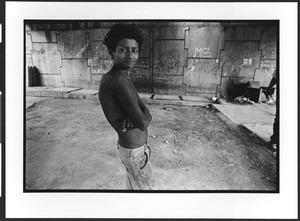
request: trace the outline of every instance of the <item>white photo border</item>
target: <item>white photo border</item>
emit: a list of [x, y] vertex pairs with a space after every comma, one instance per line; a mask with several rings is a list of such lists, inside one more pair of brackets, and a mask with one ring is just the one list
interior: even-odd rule
[[[297, 17], [297, 3], [271, 2], [254, 2], [248, 3], [236, 2], [230, 3], [214, 2], [210, 3], [192, 2], [186, 3], [176, 2], [140, 2], [136, 3], [130, 2], [13, 2], [5, 2], [6, 12], [5, 22], [6, 64], [6, 196], [6, 218], [168, 218], [218, 218], [222, 219], [247, 218], [256, 219], [273, 218], [280, 219], [297, 218], [297, 204], [298, 186], [297, 179], [298, 171], [297, 132], [297, 79], [298, 44], [297, 32], [298, 28]], [[23, 193], [23, 166], [24, 106], [23, 101], [24, 85], [24, 23], [25, 19], [55, 20], [95, 20], [134, 19], [203, 20], [280, 20], [280, 93], [280, 193], [269, 194], [233, 193], [158, 193], [152, 194], [144, 193]]]

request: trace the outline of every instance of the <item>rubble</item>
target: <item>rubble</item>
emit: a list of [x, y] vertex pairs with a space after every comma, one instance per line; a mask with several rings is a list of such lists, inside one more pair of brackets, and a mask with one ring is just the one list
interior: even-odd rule
[[244, 96], [244, 95], [240, 96], [239, 96], [234, 99], [234, 102], [246, 103], [250, 104], [254, 104], [255, 102], [250, 100], [249, 98], [245, 97]]

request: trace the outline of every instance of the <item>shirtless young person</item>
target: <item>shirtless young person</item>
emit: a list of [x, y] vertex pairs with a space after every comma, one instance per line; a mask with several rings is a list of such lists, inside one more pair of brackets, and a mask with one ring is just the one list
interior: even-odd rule
[[130, 70], [134, 67], [138, 59], [141, 46], [143, 42], [143, 37], [142, 33], [135, 25], [115, 24], [106, 35], [103, 42], [107, 47], [108, 51], [114, 62], [112, 69], [102, 77], [99, 90], [99, 99], [104, 113], [107, 119], [110, 124], [118, 134], [118, 141], [117, 145], [121, 160], [126, 169], [126, 189], [141, 190], [151, 190], [156, 189], [154, 180], [152, 176], [152, 171], [151, 164], [149, 160], [150, 156], [150, 148], [147, 144], [148, 131], [147, 130], [152, 117], [148, 109], [140, 98], [132, 82], [127, 78]]

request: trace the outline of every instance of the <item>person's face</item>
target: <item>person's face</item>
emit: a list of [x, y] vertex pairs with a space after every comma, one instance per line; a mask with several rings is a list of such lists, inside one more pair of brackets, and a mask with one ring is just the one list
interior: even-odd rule
[[120, 40], [116, 48], [115, 52], [112, 52], [112, 57], [114, 61], [114, 63], [120, 67], [125, 69], [129, 69], [133, 68], [136, 63], [138, 59], [139, 50], [138, 49], [138, 43], [133, 39], [124, 39]]

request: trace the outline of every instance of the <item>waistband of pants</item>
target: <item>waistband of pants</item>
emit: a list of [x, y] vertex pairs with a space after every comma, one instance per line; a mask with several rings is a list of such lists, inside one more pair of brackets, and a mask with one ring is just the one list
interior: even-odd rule
[[146, 143], [140, 147], [132, 149], [125, 148], [120, 145], [118, 141], [117, 146], [118, 148], [120, 153], [123, 155], [130, 157], [131, 156], [138, 156], [144, 153], [146, 146], [147, 148], [147, 143]]

